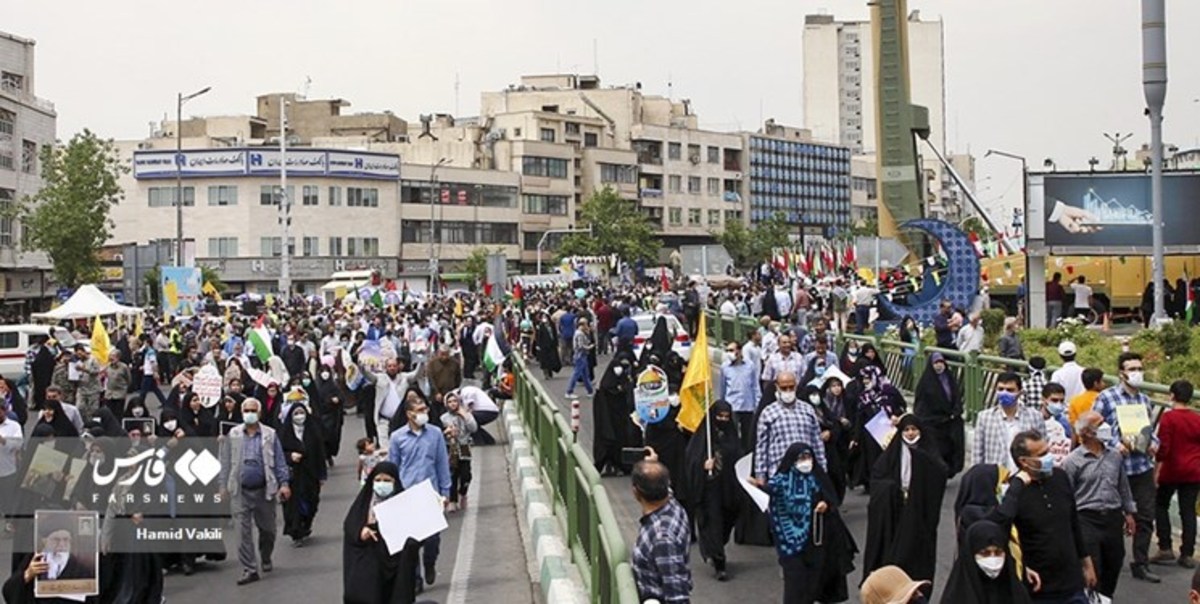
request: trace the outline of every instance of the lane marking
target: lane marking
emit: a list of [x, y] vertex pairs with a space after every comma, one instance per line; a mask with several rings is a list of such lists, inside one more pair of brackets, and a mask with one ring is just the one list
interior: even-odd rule
[[[484, 476], [488, 476], [481, 467], [471, 472], [480, 479], [473, 480], [468, 491], [468, 505], [461, 528], [454, 568], [447, 598], [447, 604], [465, 604], [468, 592], [468, 586], [471, 568], [473, 563], [476, 540], [476, 526], [479, 506], [483, 500], [481, 493], [481, 489]], [[479, 455], [475, 457], [481, 461], [488, 456]]]

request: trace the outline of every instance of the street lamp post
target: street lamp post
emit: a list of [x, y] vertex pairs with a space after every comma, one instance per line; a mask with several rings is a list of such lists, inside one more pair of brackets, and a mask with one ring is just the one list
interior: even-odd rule
[[537, 253], [537, 274], [542, 275], [542, 251], [545, 242], [549, 235], [552, 234], [593, 233], [593, 229], [590, 225], [587, 229], [568, 228], [562, 229], [552, 229], [544, 232], [538, 242], [536, 251]]
[[1141, 6], [1143, 53], [1143, 90], [1147, 105], [1146, 114], [1149, 118], [1151, 134], [1151, 163], [1152, 262], [1154, 289], [1154, 319], [1158, 324], [1169, 320], [1165, 311], [1164, 287], [1165, 275], [1164, 267], [1163, 154], [1162, 128], [1164, 103], [1168, 80], [1165, 35], [1165, 0], [1142, 0]]
[[183, 253], [184, 249], [183, 230], [183, 201], [182, 170], [185, 162], [182, 152], [182, 106], [187, 101], [209, 92], [212, 87], [207, 87], [186, 96], [181, 93], [177, 94], [177, 111], [176, 134], [177, 151], [175, 159], [176, 167], [176, 188], [175, 195], [176, 217], [176, 257], [175, 266], [183, 266]]
[[[1044, 281], [1045, 265], [1045, 260], [1043, 256], [1035, 256], [1029, 253], [1025, 253], [1025, 266], [1026, 296], [1022, 303], [1026, 323], [1026, 327], [1044, 327], [1046, 322], [1046, 315], [1044, 297], [1045, 285]], [[995, 149], [990, 149], [986, 152], [985, 157], [995, 155], [1019, 161], [1022, 167], [1022, 213], [1027, 215], [1029, 206], [1028, 195], [1028, 165], [1025, 157]], [[1010, 253], [1016, 253], [1016, 246], [1005, 237], [1003, 244], [1009, 246]], [[1017, 223], [1017, 215], [1014, 213], [1014, 227]], [[1035, 280], [1034, 275], [1040, 276]]]
[[452, 158], [441, 157], [431, 168], [431, 174], [429, 183], [430, 201], [429, 250], [429, 267], [430, 273], [429, 292], [432, 293], [436, 290], [436, 284], [438, 265], [438, 261], [435, 254], [435, 217], [436, 201], [435, 197], [436, 193], [436, 172], [441, 166], [449, 164], [453, 162]]

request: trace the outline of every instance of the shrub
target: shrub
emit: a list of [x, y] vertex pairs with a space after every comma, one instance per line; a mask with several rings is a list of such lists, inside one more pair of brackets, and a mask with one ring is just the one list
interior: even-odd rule
[[1176, 358], [1188, 356], [1191, 346], [1191, 330], [1187, 324], [1181, 321], [1173, 321], [1164, 325], [1157, 332], [1157, 338], [1163, 352], [1170, 358]]
[[985, 346], [988, 348], [994, 348], [1003, 330], [1006, 313], [1001, 309], [987, 309], [982, 311], [981, 315], [981, 320], [985, 333]]

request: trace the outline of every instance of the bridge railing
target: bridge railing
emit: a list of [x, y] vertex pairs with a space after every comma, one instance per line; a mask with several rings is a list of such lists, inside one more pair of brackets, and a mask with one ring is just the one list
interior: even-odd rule
[[568, 422], [550, 395], [532, 375], [528, 366], [518, 355], [512, 355], [515, 377], [514, 400], [540, 466], [543, 481], [551, 497], [555, 515], [565, 520], [566, 535], [574, 563], [579, 568], [592, 602], [600, 604], [637, 604], [638, 596], [629, 560], [629, 549], [616, 518], [607, 492], [593, 463], [584, 448], [577, 442]]
[[[1029, 368], [1027, 361], [1009, 359], [985, 354], [971, 353], [925, 345], [919, 341], [911, 344], [875, 335], [841, 334], [838, 339], [838, 354], [848, 340], [874, 344], [883, 361], [889, 380], [910, 399], [926, 366], [929, 355], [935, 352], [941, 353], [958, 380], [963, 392], [965, 418], [972, 421], [977, 413], [991, 405], [995, 398], [996, 381], [1000, 374], [1007, 372], [1017, 373], [1024, 380], [1028, 378]], [[714, 346], [722, 346], [730, 334], [743, 344], [751, 329], [757, 328], [757, 322], [751, 317], [731, 317], [709, 312], [709, 335]], [[1159, 408], [1159, 412], [1169, 406], [1169, 390], [1167, 385], [1146, 382], [1140, 388]], [[1119, 377], [1105, 373], [1104, 380], [1109, 386], [1118, 383]], [[1058, 366], [1048, 364], [1044, 371], [1047, 380]], [[1193, 400], [1200, 400], [1199, 392]]]

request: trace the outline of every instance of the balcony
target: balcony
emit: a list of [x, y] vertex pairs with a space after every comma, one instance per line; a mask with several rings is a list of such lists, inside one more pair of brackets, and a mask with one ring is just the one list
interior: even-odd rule
[[648, 198], [661, 199], [663, 196], [663, 190], [659, 188], [642, 188], [639, 193], [641, 198]]

